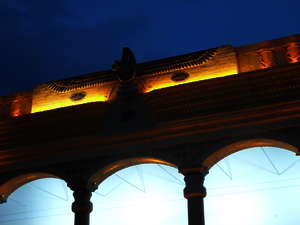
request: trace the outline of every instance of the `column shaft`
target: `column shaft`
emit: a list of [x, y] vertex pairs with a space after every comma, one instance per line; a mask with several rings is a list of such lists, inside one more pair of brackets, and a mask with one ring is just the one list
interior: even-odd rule
[[195, 197], [189, 198], [187, 199], [188, 203], [188, 224], [191, 225], [205, 225], [204, 212], [204, 210], [203, 197]]
[[75, 218], [74, 225], [89, 225], [89, 221], [90, 213], [92, 210], [93, 209], [92, 204], [90, 201], [90, 200], [92, 193], [91, 191], [86, 188], [76, 188], [73, 193], [74, 199], [74, 201], [72, 205], [72, 210], [75, 214]]
[[184, 190], [184, 195], [188, 202], [188, 224], [191, 225], [205, 225], [204, 202], [204, 198], [206, 195], [206, 190], [204, 186], [203, 186], [205, 175], [207, 174], [207, 170], [206, 170], [202, 168], [194, 168], [190, 169], [186, 169], [181, 171], [180, 172], [186, 177], [184, 178], [186, 186]]

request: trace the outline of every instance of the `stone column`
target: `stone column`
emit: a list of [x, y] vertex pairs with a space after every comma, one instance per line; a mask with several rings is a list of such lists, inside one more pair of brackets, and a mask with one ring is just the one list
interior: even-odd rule
[[185, 183], [186, 187], [184, 189], [184, 197], [187, 199], [188, 203], [188, 224], [191, 225], [203, 225], [205, 224], [204, 213], [204, 204], [203, 200], [206, 195], [206, 190], [204, 186], [203, 185], [205, 176], [208, 172], [208, 170], [204, 168], [190, 168], [186, 169], [179, 170], [184, 176]]
[[77, 184], [72, 183], [72, 184], [67, 185], [73, 190], [74, 201], [72, 204], [72, 211], [74, 212], [75, 216], [74, 225], [89, 225], [90, 213], [92, 212], [93, 206], [90, 200], [92, 193], [95, 189], [90, 187], [87, 185], [79, 183]]

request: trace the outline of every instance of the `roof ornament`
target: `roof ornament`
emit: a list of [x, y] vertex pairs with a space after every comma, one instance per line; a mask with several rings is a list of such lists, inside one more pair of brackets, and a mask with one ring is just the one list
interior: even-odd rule
[[116, 73], [120, 81], [123, 82], [129, 81], [135, 78], [136, 72], [136, 62], [135, 57], [132, 51], [127, 47], [125, 47], [124, 49], [123, 47], [123, 52], [121, 61], [117, 60], [115, 62], [112, 66], [112, 70]]

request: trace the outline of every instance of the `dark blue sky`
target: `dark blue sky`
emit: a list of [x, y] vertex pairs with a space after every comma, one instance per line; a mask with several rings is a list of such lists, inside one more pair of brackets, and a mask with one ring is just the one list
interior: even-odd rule
[[281, 37], [299, 33], [300, 9], [300, 0], [254, 0], [250, 1], [224, 0], [166, 0], [138, 1], [110, 0], [106, 1], [92, 0], [0, 0], [0, 19], [1, 23], [0, 44], [0, 63], [1, 73], [0, 96], [31, 89], [37, 84], [110, 68], [114, 60], [120, 58], [122, 47], [127, 46], [133, 50], [139, 63], [140, 62], [177, 55], [227, 44], [238, 46]]

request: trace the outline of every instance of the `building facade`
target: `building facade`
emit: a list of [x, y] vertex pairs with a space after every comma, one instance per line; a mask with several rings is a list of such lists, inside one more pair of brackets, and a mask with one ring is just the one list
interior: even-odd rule
[[149, 62], [136, 64], [134, 55], [128, 48], [124, 48], [122, 58], [114, 64], [111, 70], [93, 73], [58, 81], [42, 84], [32, 90], [0, 98], [0, 145], [1, 167], [0, 186], [1, 202], [5, 202], [10, 194], [24, 184], [36, 179], [52, 177], [63, 179], [73, 191], [74, 199], [72, 209], [75, 214], [75, 225], [88, 225], [92, 204], [90, 200], [92, 193], [104, 179], [121, 169], [143, 163], [158, 163], [175, 167], [185, 178], [184, 196], [187, 200], [189, 225], [204, 225], [203, 198], [207, 195], [203, 183], [208, 170], [219, 161], [229, 155], [245, 148], [261, 146], [272, 146], [286, 149], [298, 154], [300, 143], [297, 135], [300, 130], [300, 34], [282, 38], [240, 47], [233, 47], [229, 45]]

